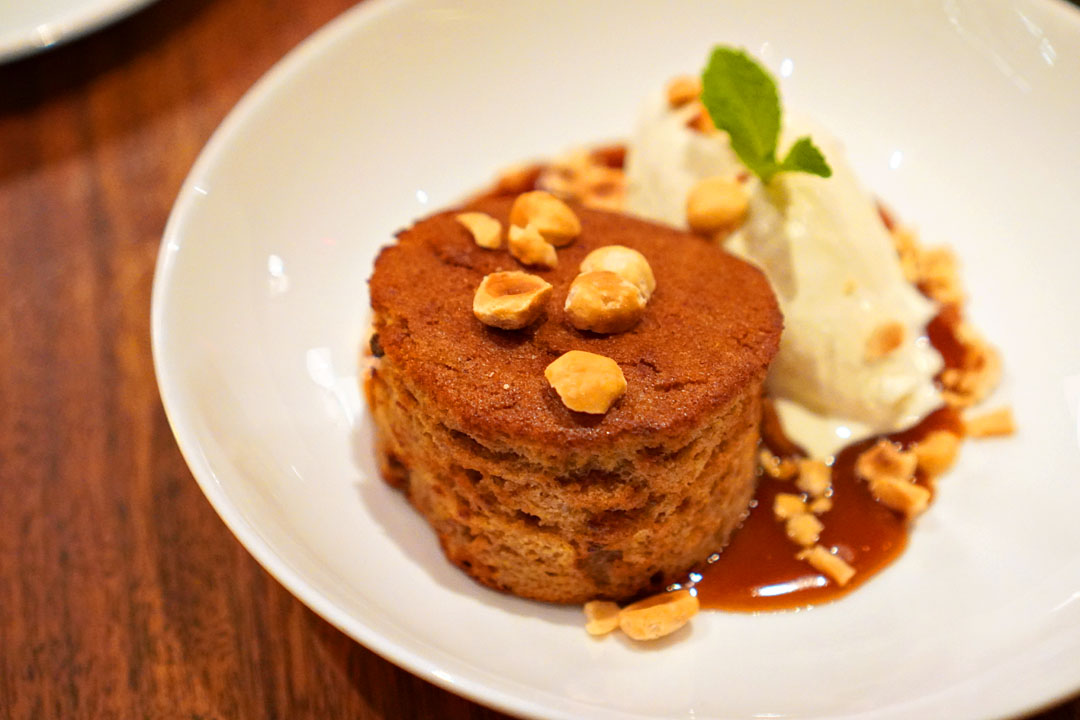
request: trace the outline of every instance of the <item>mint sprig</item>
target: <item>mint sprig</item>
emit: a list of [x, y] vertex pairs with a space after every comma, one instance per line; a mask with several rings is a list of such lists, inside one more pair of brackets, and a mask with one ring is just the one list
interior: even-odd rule
[[715, 125], [728, 133], [732, 148], [745, 165], [767, 184], [777, 172], [804, 172], [827, 178], [833, 173], [824, 156], [808, 136], [800, 138], [793, 144], [781, 162], [777, 160], [776, 154], [781, 125], [782, 110], [776, 83], [770, 74], [743, 50], [720, 46], [714, 49], [702, 76], [703, 89], [702, 100]]

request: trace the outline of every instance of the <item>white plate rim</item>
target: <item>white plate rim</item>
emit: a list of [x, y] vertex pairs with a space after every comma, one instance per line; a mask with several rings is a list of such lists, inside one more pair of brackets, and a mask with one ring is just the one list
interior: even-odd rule
[[0, 32], [0, 62], [11, 61], [45, 51], [78, 38], [126, 17], [151, 4], [155, 0], [86, 0], [57, 18], [32, 28], [20, 28], [13, 32]]

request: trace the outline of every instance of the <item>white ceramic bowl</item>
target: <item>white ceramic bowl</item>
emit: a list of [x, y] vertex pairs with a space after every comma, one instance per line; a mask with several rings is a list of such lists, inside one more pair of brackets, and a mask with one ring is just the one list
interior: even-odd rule
[[149, 4], [152, 0], [0, 0], [0, 62], [28, 55], [68, 41], [122, 18]]
[[[1075, 207], [1080, 175], [1080, 13], [1051, 0], [953, 0], [876, 3], [756, 1], [533, 3], [420, 1], [364, 3], [300, 46], [251, 91], [216, 133], [183, 186], [163, 242], [154, 291], [153, 337], [161, 393], [182, 450], [211, 503], [255, 557], [306, 604], [359, 641], [430, 681], [515, 714], [550, 718], [995, 717], [1024, 712], [1080, 688], [1080, 428], [1080, 347], [1072, 324], [1080, 311]], [[963, 258], [973, 318], [1004, 351], [1007, 378], [997, 400], [1013, 404], [1021, 427], [1017, 438], [968, 445], [900, 560], [847, 599], [809, 611], [754, 615], [705, 613], [671, 640], [647, 646], [585, 636], [580, 610], [526, 602], [482, 589], [445, 562], [426, 524], [377, 477], [371, 454], [370, 419], [358, 395], [356, 358], [369, 319], [366, 282], [374, 255], [398, 228], [484, 184], [500, 166], [627, 134], [643, 97], [675, 73], [698, 70], [714, 42], [746, 46], [780, 76], [784, 98], [838, 133], [865, 181], [931, 242], [949, 242]]]

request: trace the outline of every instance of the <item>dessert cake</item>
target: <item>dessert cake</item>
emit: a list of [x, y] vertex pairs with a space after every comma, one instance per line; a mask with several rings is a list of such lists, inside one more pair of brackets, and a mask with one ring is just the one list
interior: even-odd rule
[[[376, 426], [377, 454], [385, 480], [402, 490], [432, 525], [448, 558], [480, 583], [527, 598], [574, 604], [595, 598], [626, 599], [683, 578], [689, 568], [722, 548], [747, 512], [754, 493], [763, 381], [779, 343], [782, 321], [773, 292], [761, 272], [694, 235], [624, 215], [573, 206], [582, 230], [573, 242], [558, 249], [556, 267], [525, 267], [504, 248], [481, 247], [457, 216], [465, 210], [489, 215], [508, 228], [513, 198], [490, 198], [419, 221], [379, 254], [370, 283], [374, 319], [373, 352], [378, 358], [368, 391]], [[617, 244], [639, 251], [651, 266], [656, 286], [638, 323], [624, 332], [602, 334], [576, 329], [563, 306], [583, 259], [594, 249]], [[625, 393], [603, 414], [571, 411], [549, 383], [544, 370], [570, 351], [585, 351], [613, 359], [625, 378]], [[489, 274], [527, 269], [552, 286], [540, 316], [524, 329], [502, 329], [483, 324], [473, 312], [474, 293]]]

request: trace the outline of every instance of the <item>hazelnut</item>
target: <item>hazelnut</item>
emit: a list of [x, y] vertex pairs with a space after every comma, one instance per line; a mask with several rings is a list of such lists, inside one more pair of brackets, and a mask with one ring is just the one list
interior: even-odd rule
[[871, 493], [877, 501], [889, 508], [903, 514], [910, 519], [921, 513], [928, 507], [931, 497], [931, 492], [925, 487], [910, 482], [887, 477], [869, 479], [869, 486]]
[[913, 479], [918, 463], [918, 459], [914, 453], [902, 450], [894, 443], [886, 439], [880, 439], [870, 448], [860, 453], [855, 463], [855, 469], [858, 476], [865, 480], [872, 480], [882, 478], [888, 478], [903, 481], [909, 481]]
[[557, 247], [565, 246], [574, 240], [581, 232], [581, 225], [578, 218], [568, 205], [551, 194], [543, 191], [531, 191], [518, 196], [512, 205], [509, 218], [510, 224], [522, 227], [532, 225], [546, 241]]
[[520, 329], [534, 322], [541, 315], [545, 304], [552, 291], [552, 286], [541, 278], [524, 272], [512, 271], [492, 273], [484, 277], [474, 294], [473, 307], [474, 315], [484, 324], [503, 329]]
[[798, 495], [790, 493], [777, 493], [774, 498], [773, 510], [776, 520], [786, 520], [797, 515], [806, 513], [807, 507], [802, 498]]
[[782, 480], [789, 480], [797, 475], [798, 471], [798, 464], [789, 458], [781, 458], [773, 454], [768, 448], [762, 447], [759, 452], [759, 463], [763, 470], [769, 477]]
[[498, 249], [502, 243], [502, 225], [498, 220], [484, 213], [478, 212], [467, 212], [456, 215], [455, 219], [469, 231], [478, 246], [487, 249]]
[[512, 224], [509, 230], [508, 237], [508, 247], [510, 254], [522, 263], [528, 265], [544, 267], [549, 269], [557, 267], [557, 255], [554, 247], [544, 239], [534, 226], [530, 225], [523, 228]]
[[688, 224], [694, 232], [711, 235], [718, 232], [729, 231], [741, 224], [745, 218], [748, 209], [749, 199], [747, 192], [737, 180], [725, 177], [716, 176], [701, 180], [692, 188], [687, 199], [686, 211]]
[[701, 102], [695, 102], [696, 109], [686, 122], [686, 126], [690, 129], [705, 135], [712, 135], [718, 132], [713, 120], [707, 110]]
[[546, 367], [544, 376], [570, 410], [594, 414], [604, 414], [625, 392], [627, 385], [624, 375], [616, 362], [607, 357], [583, 351], [574, 350], [565, 353]]
[[616, 603], [608, 601], [594, 600], [584, 604], [584, 611], [586, 618], [586, 631], [591, 635], [597, 636], [609, 633], [619, 627], [619, 618], [620, 608]]
[[702, 90], [701, 79], [691, 76], [678, 76], [669, 82], [666, 89], [666, 95], [669, 106], [673, 108], [680, 107], [700, 97]]
[[1004, 407], [964, 420], [964, 430], [968, 437], [977, 438], [1013, 435], [1016, 431], [1015, 422], [1011, 408]]
[[640, 321], [644, 313], [646, 302], [640, 291], [634, 284], [612, 272], [606, 271], [594, 271], [580, 274], [573, 281], [567, 295], [564, 308], [571, 325], [580, 330], [587, 330], [599, 333], [615, 333], [627, 331]]
[[646, 301], [650, 299], [656, 287], [655, 277], [647, 260], [640, 252], [621, 245], [611, 245], [598, 248], [587, 255], [580, 265], [580, 272], [605, 271], [613, 272], [636, 286]]
[[619, 626], [628, 637], [637, 640], [653, 640], [671, 634], [685, 625], [700, 609], [698, 598], [688, 590], [681, 589], [676, 591], [651, 596], [626, 607], [619, 613]]
[[823, 461], [815, 460], [799, 459], [798, 463], [799, 473], [796, 484], [799, 490], [806, 493], [813, 498], [822, 497], [828, 495], [832, 488], [831, 481], [831, 469]]
[[855, 574], [855, 569], [842, 558], [821, 545], [816, 545], [811, 548], [807, 548], [801, 551], [796, 555], [797, 559], [806, 561], [817, 570], [827, 575], [841, 586], [845, 586]]
[[929, 433], [912, 448], [912, 452], [916, 455], [918, 467], [931, 476], [939, 475], [946, 471], [954, 462], [960, 446], [960, 439], [956, 434], [942, 430]]
[[815, 515], [804, 512], [792, 516], [787, 519], [785, 525], [785, 532], [789, 539], [796, 543], [805, 547], [813, 545], [817, 543], [824, 528], [823, 524]]

